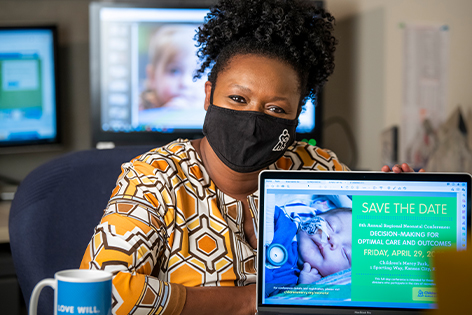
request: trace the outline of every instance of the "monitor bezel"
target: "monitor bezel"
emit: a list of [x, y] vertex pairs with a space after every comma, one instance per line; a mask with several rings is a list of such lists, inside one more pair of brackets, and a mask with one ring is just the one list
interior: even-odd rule
[[[150, 144], [158, 146], [166, 144], [179, 138], [196, 139], [203, 137], [202, 129], [193, 129], [177, 130], [171, 133], [151, 131], [138, 131], [122, 132], [104, 131], [101, 127], [101, 93], [100, 80], [101, 76], [100, 61], [100, 10], [104, 8], [157, 8], [208, 9], [213, 2], [203, 1], [177, 4], [171, 1], [160, 1], [152, 4], [148, 2], [124, 3], [110, 3], [92, 2], [89, 7], [90, 33], [90, 89], [91, 113], [92, 145], [99, 148], [125, 145]], [[311, 132], [303, 133], [297, 133], [296, 139], [309, 141], [311, 139], [315, 139], [318, 146], [321, 142], [322, 130], [322, 114], [323, 94], [321, 90], [318, 95], [314, 111], [315, 117], [315, 128]], [[318, 6], [323, 7], [323, 1], [314, 1]]]
[[53, 95], [55, 99], [55, 117], [56, 135], [54, 138], [46, 139], [32, 140], [0, 143], [0, 154], [11, 154], [37, 152], [52, 151], [61, 150], [64, 146], [63, 141], [61, 117], [62, 111], [61, 102], [59, 98], [59, 93], [58, 82], [60, 82], [59, 77], [58, 38], [58, 26], [55, 24], [49, 24], [39, 25], [33, 24], [35, 25], [0, 25], [0, 31], [5, 30], [46, 30], [51, 31], [52, 37], [52, 46], [54, 69], [53, 68], [54, 81], [53, 83], [54, 91]]

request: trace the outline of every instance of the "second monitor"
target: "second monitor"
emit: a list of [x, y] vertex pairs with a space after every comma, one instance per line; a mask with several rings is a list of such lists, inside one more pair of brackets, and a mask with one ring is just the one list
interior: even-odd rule
[[[91, 35], [91, 80], [93, 145], [111, 143], [115, 145], [143, 143], [161, 145], [178, 138], [197, 138], [202, 136], [202, 128], [205, 116], [204, 103], [204, 86], [206, 75], [197, 80], [193, 80], [193, 76], [199, 65], [193, 38], [210, 9], [202, 7], [147, 7], [140, 5], [130, 5], [107, 3], [92, 3], [90, 7]], [[297, 138], [320, 139], [320, 105], [308, 102], [300, 116], [297, 131]]]

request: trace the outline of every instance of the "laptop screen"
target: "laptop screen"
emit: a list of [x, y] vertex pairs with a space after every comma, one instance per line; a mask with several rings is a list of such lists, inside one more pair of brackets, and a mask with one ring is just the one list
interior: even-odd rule
[[436, 296], [432, 260], [437, 249], [466, 250], [468, 241], [466, 232], [470, 226], [470, 186], [470, 176], [445, 174], [398, 174], [321, 172], [262, 172], [261, 185], [259, 245], [264, 248], [259, 254], [259, 277], [258, 300], [259, 306], [300, 306], [311, 310], [315, 306], [321, 310], [333, 309], [356, 310], [418, 310], [435, 308]]

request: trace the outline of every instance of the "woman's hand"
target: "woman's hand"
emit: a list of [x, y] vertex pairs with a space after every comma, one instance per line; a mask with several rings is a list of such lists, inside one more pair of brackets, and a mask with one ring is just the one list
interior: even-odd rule
[[[400, 165], [399, 164], [395, 164], [390, 170], [390, 167], [388, 165], [384, 165], [381, 169], [381, 171], [385, 172], [389, 172], [393, 171], [395, 173], [410, 172], [414, 172], [414, 170], [406, 163], [404, 163]], [[421, 168], [418, 172], [425, 172], [425, 170]]]
[[298, 282], [300, 284], [310, 284], [317, 281], [321, 279], [321, 276], [316, 268], [312, 268], [310, 264], [306, 262], [303, 265], [303, 269], [301, 270]]

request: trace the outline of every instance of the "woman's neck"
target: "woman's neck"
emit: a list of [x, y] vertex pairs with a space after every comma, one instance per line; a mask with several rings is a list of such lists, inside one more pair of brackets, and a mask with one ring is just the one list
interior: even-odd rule
[[257, 171], [249, 173], [239, 173], [234, 171], [224, 164], [217, 156], [209, 144], [206, 138], [196, 140], [192, 140], [192, 144], [202, 159], [204, 165], [211, 179], [219, 189], [226, 194], [238, 200], [245, 200], [247, 196], [255, 192], [258, 188], [258, 176], [260, 171]]

